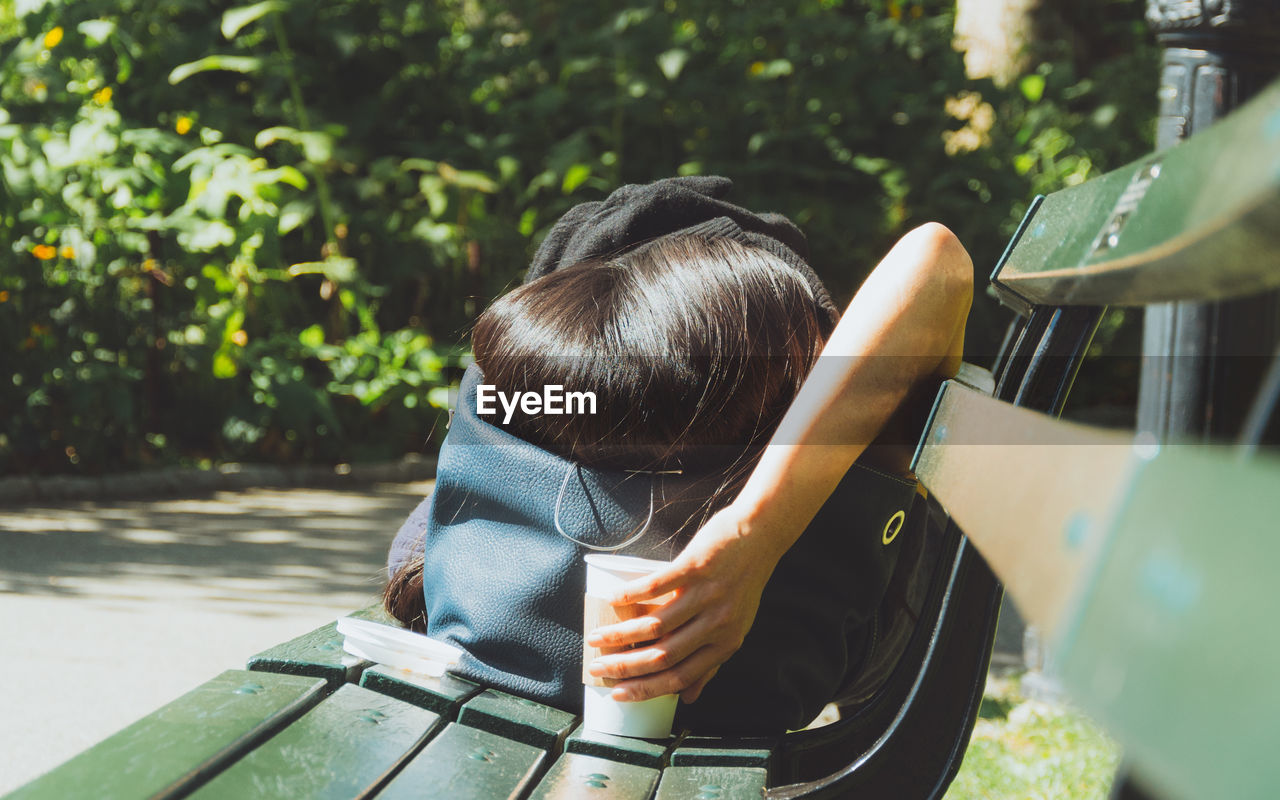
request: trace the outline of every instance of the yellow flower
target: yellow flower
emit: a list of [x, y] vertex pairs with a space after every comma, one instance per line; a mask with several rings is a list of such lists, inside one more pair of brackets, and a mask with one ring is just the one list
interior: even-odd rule
[[70, 259], [74, 258], [75, 254], [75, 250], [71, 246], [67, 245], [62, 247], [60, 251], [61, 257], [65, 259]]
[[246, 330], [241, 329], [234, 332], [230, 337], [232, 342], [242, 347], [246, 345], [248, 341], [248, 336]]
[[57, 254], [56, 250], [53, 246], [44, 244], [34, 246], [31, 251], [36, 258], [40, 260], [52, 260]]
[[155, 259], [148, 258], [143, 261], [142, 268], [144, 272], [150, 272], [156, 269], [158, 265]]
[[750, 75], [757, 76], [763, 73], [765, 69], [764, 63], [760, 61], [756, 61], [751, 64], [749, 68]]
[[44, 35], [43, 42], [43, 46], [47, 49], [51, 49], [55, 47], [62, 41], [64, 34], [63, 28], [59, 26], [55, 26]]
[[0, 290], [0, 303], [8, 302], [9, 297], [9, 292], [6, 290]]
[[112, 87], [108, 86], [100, 89], [93, 94], [93, 100], [100, 105], [106, 105], [112, 99], [113, 93]]
[[179, 117], [176, 121], [174, 127], [176, 132], [180, 135], [185, 135], [190, 131], [193, 125], [193, 120], [189, 117], [184, 115]]

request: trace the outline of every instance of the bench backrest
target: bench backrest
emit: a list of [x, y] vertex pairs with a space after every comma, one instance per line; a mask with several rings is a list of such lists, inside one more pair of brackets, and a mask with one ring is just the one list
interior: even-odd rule
[[[1280, 464], [1273, 454], [1252, 458], [1280, 399], [1280, 350], [1269, 365], [1254, 363], [1266, 375], [1240, 426], [1244, 450], [1200, 444], [1161, 444], [1152, 439], [1053, 420], [1060, 410], [1105, 304], [1144, 305], [1175, 300], [1241, 297], [1280, 286], [1280, 82], [1222, 122], [1176, 147], [1040, 201], [1032, 207], [991, 280], [1001, 299], [1025, 315], [999, 382], [998, 401], [954, 384], [944, 386], [916, 457], [916, 470], [958, 523], [977, 541], [1028, 617], [1052, 632], [1059, 674], [1071, 695], [1121, 740], [1147, 784], [1180, 796], [1266, 797], [1280, 779], [1280, 765], [1266, 753], [1280, 731], [1272, 713], [1280, 698], [1270, 674], [1280, 647], [1273, 620], [1280, 603], [1270, 585], [1280, 551]], [[1030, 415], [1017, 406], [1040, 408], [1051, 416]]]

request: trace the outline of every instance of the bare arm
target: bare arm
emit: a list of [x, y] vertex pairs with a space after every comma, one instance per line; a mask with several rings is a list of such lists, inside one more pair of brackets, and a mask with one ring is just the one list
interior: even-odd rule
[[616, 605], [644, 602], [674, 591], [676, 598], [655, 612], [590, 633], [587, 641], [594, 646], [618, 646], [653, 641], [649, 646], [597, 659], [588, 669], [594, 675], [628, 679], [613, 690], [616, 700], [638, 700], [678, 691], [690, 703], [723, 662], [737, 650], [755, 618], [761, 593], [779, 559], [803, 532], [844, 475], [888, 421], [913, 387], [933, 374], [952, 375], [959, 365], [972, 290], [972, 265], [962, 245], [944, 226], [928, 223], [903, 237], [864, 282], [825, 346], [816, 368], [809, 376], [738, 497], [702, 527], [670, 567], [626, 587], [613, 599]]

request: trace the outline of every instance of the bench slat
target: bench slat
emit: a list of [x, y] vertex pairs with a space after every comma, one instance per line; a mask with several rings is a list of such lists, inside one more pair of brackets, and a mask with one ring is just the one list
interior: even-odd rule
[[252, 656], [247, 663], [248, 670], [300, 675], [323, 678], [333, 691], [346, 683], [354, 683], [371, 663], [348, 654], [342, 648], [344, 637], [338, 631], [334, 622]]
[[1177, 300], [1203, 300], [1252, 294], [1280, 286], [1280, 272], [1264, 254], [1280, 250], [1280, 88], [1278, 82], [1220, 122], [1172, 148], [1046, 198], [994, 276], [993, 285], [1011, 305], [1140, 305]]
[[1097, 539], [1077, 539], [1080, 531], [1109, 517], [1135, 465], [1132, 442], [1128, 435], [1061, 421], [987, 396], [949, 380], [942, 387], [912, 467], [926, 488], [933, 493], [997, 571], [1027, 618], [1049, 629], [1056, 628], [1078, 578], [1097, 552]]
[[1026, 617], [1051, 631], [1060, 675], [1071, 696], [1119, 739], [1143, 776], [1194, 796], [1270, 797], [1280, 779], [1280, 762], [1270, 756], [1279, 732], [1280, 686], [1273, 675], [1280, 656], [1274, 571], [1280, 556], [1280, 465], [1275, 459], [1242, 460], [1234, 450], [1203, 445], [1130, 444], [1126, 436], [1057, 421], [949, 384], [944, 386], [917, 459], [916, 472], [963, 528], [1006, 584]]
[[770, 769], [773, 755], [778, 743], [777, 738], [732, 738], [689, 736], [684, 739], [672, 753], [670, 762], [672, 766], [716, 766]]
[[587, 730], [580, 724], [567, 739], [565, 745], [565, 752], [584, 754], [645, 767], [660, 768], [665, 762], [667, 754], [676, 739], [664, 741], [618, 736]]
[[478, 729], [451, 722], [441, 734], [432, 740], [377, 796], [379, 800], [418, 800], [422, 798], [439, 798], [443, 800], [514, 800], [525, 793], [545, 764], [546, 751]]
[[[337, 631], [336, 621], [255, 655], [248, 660], [247, 668], [251, 670], [303, 675], [324, 678], [329, 684], [330, 691], [346, 683], [356, 683], [364, 670], [373, 664], [348, 654], [342, 648], [344, 636]], [[377, 603], [347, 615], [351, 617], [399, 627], [400, 623], [393, 618]]]
[[359, 685], [413, 704], [431, 711], [450, 721], [455, 720], [462, 705], [482, 690], [480, 686], [447, 673], [440, 677], [432, 677], [377, 664], [362, 672]]
[[610, 800], [648, 800], [658, 782], [660, 774], [658, 770], [581, 754], [566, 753], [556, 761], [531, 795], [530, 800], [560, 800], [588, 798], [600, 798]]
[[229, 670], [136, 722], [8, 796], [14, 800], [41, 798], [56, 800], [73, 797], [118, 798], [161, 798], [175, 795], [212, 774], [302, 714], [321, 699], [325, 682], [296, 676], [261, 674], [240, 670]]
[[492, 689], [487, 689], [463, 705], [457, 719], [460, 723], [481, 729], [555, 753], [560, 751], [565, 738], [578, 722], [578, 718], [570, 713]]
[[1229, 449], [1174, 444], [1140, 466], [1109, 529], [1097, 531], [1105, 549], [1084, 585], [1056, 651], [1060, 674], [1071, 695], [1120, 741], [1143, 775], [1190, 797], [1274, 798], [1280, 779], [1280, 761], [1274, 757], [1280, 735], [1280, 685], [1275, 678], [1280, 649], [1275, 616], [1280, 609], [1275, 576], [1280, 550], [1280, 460], [1259, 458], [1245, 462]]
[[655, 800], [757, 800], [765, 796], [767, 770], [756, 768], [699, 767], [669, 767], [663, 772]]
[[444, 723], [437, 714], [357, 686], [345, 685], [301, 718], [200, 788], [192, 797], [229, 799], [298, 797], [315, 798], [350, 798], [370, 796], [411, 753]]

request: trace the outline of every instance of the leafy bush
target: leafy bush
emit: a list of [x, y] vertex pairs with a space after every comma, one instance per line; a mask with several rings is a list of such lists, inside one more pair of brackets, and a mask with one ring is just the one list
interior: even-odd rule
[[[430, 446], [449, 386], [466, 360], [464, 335], [477, 310], [519, 278], [534, 245], [560, 212], [619, 185], [676, 174], [719, 173], [734, 177], [738, 203], [786, 212], [810, 234], [813, 262], [837, 293], [847, 297], [893, 239], [917, 222], [935, 218], [955, 228], [985, 272], [1032, 194], [1085, 178], [1148, 149], [1155, 71], [1136, 1], [1097, 1], [1113, 51], [1081, 64], [1074, 48], [1040, 53], [1035, 71], [1008, 89], [967, 79], [951, 42], [951, 5], [937, 0], [794, 0], [781, 6], [699, 0], [620, 8], [613, 4], [467, 0], [362, 2], [273, 0], [235, 7], [184, 0], [22, 0], [0, 15], [0, 331], [8, 344], [9, 377], [0, 383], [0, 471], [107, 470], [173, 459], [329, 460], [384, 457]], [[978, 350], [989, 349], [1002, 317], [984, 306], [973, 324]]]

